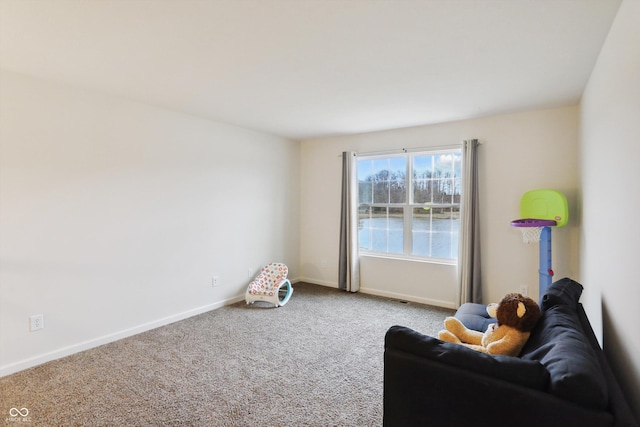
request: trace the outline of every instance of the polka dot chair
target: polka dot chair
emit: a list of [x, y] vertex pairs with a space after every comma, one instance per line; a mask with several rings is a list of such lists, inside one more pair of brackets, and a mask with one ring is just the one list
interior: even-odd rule
[[269, 263], [249, 285], [245, 297], [247, 305], [256, 301], [263, 301], [271, 303], [276, 307], [282, 306], [286, 304], [290, 298], [293, 291], [290, 281], [287, 279], [288, 267], [282, 263]]

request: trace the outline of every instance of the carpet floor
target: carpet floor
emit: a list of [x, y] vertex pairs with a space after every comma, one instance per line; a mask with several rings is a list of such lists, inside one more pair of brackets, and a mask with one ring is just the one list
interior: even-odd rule
[[[26, 370], [0, 379], [0, 420], [10, 425], [55, 426], [382, 426], [382, 418], [384, 334], [391, 325], [403, 325], [434, 336], [452, 310], [393, 300], [359, 293], [353, 294], [322, 286], [298, 283], [288, 304], [276, 309], [265, 303], [250, 305], [241, 302]], [[11, 417], [11, 408], [28, 409], [28, 417]]]

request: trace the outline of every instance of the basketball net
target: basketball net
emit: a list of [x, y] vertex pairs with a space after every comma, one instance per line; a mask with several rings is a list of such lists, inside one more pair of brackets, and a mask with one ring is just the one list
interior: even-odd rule
[[541, 232], [544, 227], [521, 227], [520, 229], [522, 233], [523, 241], [526, 244], [531, 244], [538, 243], [540, 238]]

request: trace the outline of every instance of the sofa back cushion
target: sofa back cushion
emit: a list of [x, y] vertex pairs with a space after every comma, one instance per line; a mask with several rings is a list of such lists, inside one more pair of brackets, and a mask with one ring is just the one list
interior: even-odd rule
[[538, 360], [550, 373], [549, 391], [562, 398], [588, 407], [602, 409], [606, 408], [608, 404], [608, 395], [606, 382], [595, 349], [589, 345], [589, 341], [582, 328], [575, 305], [558, 303], [545, 309], [542, 316], [521, 353], [521, 358], [525, 360]]
[[385, 348], [394, 348], [426, 359], [491, 377], [539, 390], [546, 390], [549, 382], [549, 374], [542, 364], [536, 360], [523, 360], [519, 358], [509, 356], [493, 355], [478, 352], [461, 345], [442, 341], [438, 339], [421, 333], [404, 326], [392, 326], [387, 332], [385, 338]]

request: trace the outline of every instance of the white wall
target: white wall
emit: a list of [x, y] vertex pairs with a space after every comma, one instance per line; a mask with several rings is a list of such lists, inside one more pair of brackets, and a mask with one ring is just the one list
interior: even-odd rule
[[[158, 108], [41, 81], [9, 72], [1, 72], [0, 92], [0, 376], [26, 367], [236, 301], [247, 288], [249, 268], [256, 270], [269, 261], [283, 261], [291, 266], [290, 278], [298, 276], [299, 143]], [[44, 313], [45, 329], [29, 333], [29, 316]], [[214, 273], [220, 276], [220, 285], [212, 289], [211, 282]]]
[[602, 340], [605, 351], [626, 391], [626, 395], [632, 400], [636, 414], [640, 419], [640, 333], [636, 330], [640, 322], [640, 285], [637, 262], [640, 228], [634, 221], [640, 210], [640, 197], [637, 186], [640, 182], [640, 25], [640, 2], [627, 0], [621, 6], [584, 93], [581, 105], [581, 135], [582, 224], [580, 270], [584, 289], [583, 300], [594, 328]]
[[[520, 231], [509, 226], [511, 220], [519, 218], [519, 204], [522, 193], [535, 188], [551, 188], [559, 190], [567, 196], [571, 216], [575, 215], [578, 186], [578, 106], [560, 108], [512, 114], [427, 126], [303, 141], [301, 151], [301, 278], [307, 281], [337, 287], [341, 164], [341, 152], [347, 150], [362, 152], [399, 148], [412, 148], [456, 144], [464, 139], [477, 138], [482, 142], [479, 153], [481, 205], [482, 271], [484, 298], [487, 302], [500, 300], [507, 292], [518, 291], [521, 285], [528, 285], [531, 297], [538, 298], [538, 245], [523, 245]], [[363, 291], [446, 306], [454, 306], [456, 277], [455, 267], [413, 262], [393, 262], [367, 257], [361, 265]], [[557, 278], [578, 276], [578, 234], [575, 218], [570, 218], [568, 226], [553, 231], [554, 268]]]

